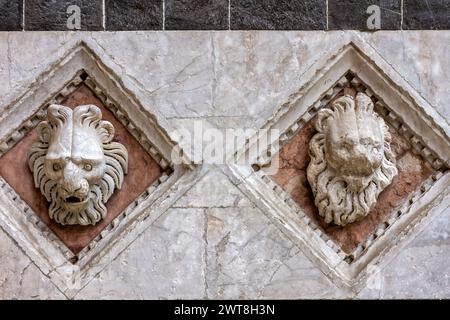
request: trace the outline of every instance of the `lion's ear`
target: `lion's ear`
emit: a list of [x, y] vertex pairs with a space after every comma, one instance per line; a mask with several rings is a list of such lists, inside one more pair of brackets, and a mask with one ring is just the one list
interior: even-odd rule
[[317, 121], [315, 126], [317, 131], [319, 132], [323, 132], [325, 130], [326, 122], [327, 119], [333, 116], [333, 111], [327, 108], [323, 109], [322, 109], [319, 111]]
[[37, 127], [37, 132], [38, 130], [40, 140], [45, 143], [49, 143], [51, 138], [51, 128], [48, 122], [46, 121], [44, 121], [40, 123], [39, 124]]
[[108, 121], [101, 121], [97, 128], [98, 133], [102, 143], [108, 143], [112, 141], [114, 137], [115, 133], [115, 130], [112, 124]]
[[359, 92], [356, 97], [356, 104], [357, 110], [365, 112], [372, 112], [374, 108], [373, 102], [370, 97], [365, 94]]

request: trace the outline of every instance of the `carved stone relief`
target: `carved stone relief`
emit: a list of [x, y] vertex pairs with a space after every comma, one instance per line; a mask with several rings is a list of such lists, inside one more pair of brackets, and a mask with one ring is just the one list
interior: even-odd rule
[[427, 161], [415, 153], [410, 143], [403, 137], [387, 122], [391, 136], [391, 149], [394, 154], [398, 173], [393, 179], [391, 184], [382, 191], [368, 214], [359, 221], [345, 225], [345, 227], [338, 226], [333, 223], [328, 223], [321, 217], [315, 204], [314, 196], [307, 178], [307, 168], [310, 162], [309, 143], [317, 132], [315, 128], [317, 114], [302, 127], [298, 130], [288, 142], [282, 146], [279, 153], [280, 161], [280, 168], [276, 175], [270, 177], [294, 202], [293, 208], [297, 207], [301, 209], [308, 218], [311, 224], [328, 237], [347, 255], [354, 253], [362, 249], [369, 238], [388, 220], [394, 217], [396, 213], [395, 209], [405, 204], [413, 194], [415, 190], [419, 190], [421, 185], [432, 175], [433, 170]]
[[73, 109], [60, 105], [50, 105], [47, 112], [47, 120], [38, 124], [39, 140], [33, 144], [28, 153], [28, 165], [33, 174], [35, 187], [39, 189], [50, 204], [48, 211], [50, 218], [63, 225], [94, 225], [106, 216], [107, 210], [105, 204], [114, 192], [116, 188], [120, 189], [128, 167], [128, 152], [122, 144], [113, 141], [115, 131], [113, 126], [110, 122], [101, 120], [102, 116], [100, 109], [94, 105], [82, 105]]
[[[168, 134], [172, 128], [142, 93], [140, 84], [122, 72], [122, 67], [116, 64], [95, 41], [84, 39], [76, 44], [70, 43], [61, 50], [64, 59], [57, 58], [20, 97], [9, 105], [0, 118], [0, 227], [12, 237], [40, 270], [67, 296], [72, 297], [145, 230], [202, 177], [207, 170], [198, 170], [181, 148]], [[76, 163], [75, 154], [84, 150], [73, 143], [67, 143], [64, 133], [51, 124], [48, 112], [49, 105], [65, 105], [71, 109], [68, 123], [60, 124], [83, 137], [103, 152], [105, 174], [92, 181], [85, 174], [77, 177], [88, 181], [89, 189], [89, 199], [86, 206], [103, 204], [106, 209], [97, 213], [101, 220], [90, 224], [62, 224], [48, 214], [53, 199], [63, 206], [65, 201], [58, 193], [62, 180], [49, 180], [44, 171], [47, 153], [54, 142], [54, 149], [70, 149], [69, 161]], [[78, 126], [75, 122], [77, 106], [97, 106], [100, 112], [95, 111], [88, 127]], [[107, 179], [109, 156], [117, 161], [116, 166], [127, 177], [117, 184], [102, 185], [103, 179]], [[27, 156], [33, 145], [36, 153], [34, 161], [44, 163], [40, 167], [42, 180], [35, 189], [35, 178], [38, 173], [29, 170], [31, 157]], [[115, 133], [109, 132], [117, 144], [106, 141], [107, 132], [96, 131], [103, 128], [103, 119], [112, 124]], [[171, 163], [171, 155], [175, 148], [181, 156], [181, 162]], [[45, 120], [50, 126], [49, 134], [43, 136], [40, 123]], [[82, 216], [83, 210], [76, 214], [70, 213], [64, 208], [62, 215]], [[118, 154], [106, 152], [108, 148], [124, 149]], [[102, 188], [111, 187], [111, 196], [101, 193]], [[122, 192], [113, 192], [118, 187], [122, 188]], [[116, 158], [121, 156], [126, 162]]]
[[[252, 166], [232, 165], [225, 169], [235, 183], [283, 232], [290, 237], [317, 266], [337, 284], [360, 291], [370, 278], [392, 258], [427, 222], [448, 207], [448, 194], [441, 189], [449, 184], [448, 165], [448, 125], [418, 93], [369, 45], [355, 37], [347, 44], [321, 58], [302, 75], [297, 92], [292, 92], [261, 128], [278, 132], [272, 141], [262, 138], [249, 139], [234, 157], [235, 162], [249, 161]], [[335, 214], [330, 212], [327, 223], [315, 204], [319, 187], [330, 187], [334, 183], [333, 205], [341, 211], [339, 226], [334, 222]], [[311, 162], [310, 141], [315, 135], [318, 142], [316, 157], [316, 180], [308, 181], [308, 167]], [[340, 141], [331, 135], [358, 137], [346, 156], [330, 159], [347, 147], [338, 145]], [[355, 195], [362, 197], [366, 206], [357, 203], [361, 217], [350, 217], [354, 212], [338, 207], [346, 201], [353, 206], [353, 200], [360, 201]], [[340, 115], [333, 104], [340, 103], [344, 112]], [[321, 184], [322, 174], [331, 185]], [[381, 148], [377, 151], [369, 149], [370, 145]], [[365, 158], [361, 149], [368, 151]], [[321, 212], [326, 214], [327, 207]]]
[[318, 133], [314, 135], [310, 143], [310, 151], [311, 161], [307, 170], [307, 178], [312, 188], [319, 214], [324, 218], [325, 222], [343, 226], [365, 217], [383, 189], [392, 182], [393, 177], [398, 173], [395, 163], [395, 159], [390, 148], [391, 137], [384, 120], [373, 111], [373, 103], [369, 97], [363, 93], [358, 93], [355, 98], [348, 95], [338, 98], [332, 103], [331, 108], [326, 108], [319, 111], [316, 126]]

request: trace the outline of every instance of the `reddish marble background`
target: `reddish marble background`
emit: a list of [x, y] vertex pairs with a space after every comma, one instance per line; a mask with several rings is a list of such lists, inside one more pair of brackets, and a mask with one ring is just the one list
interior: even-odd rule
[[120, 142], [126, 146], [129, 156], [129, 162], [128, 173], [125, 177], [122, 189], [116, 191], [107, 203], [108, 212], [106, 217], [94, 226], [63, 226], [50, 219], [48, 215], [48, 203], [37, 188], [34, 188], [33, 176], [28, 167], [26, 154], [30, 146], [37, 138], [37, 132], [35, 128], [10, 150], [0, 158], [0, 174], [16, 192], [33, 210], [52, 231], [58, 236], [73, 253], [77, 254], [85, 247], [116, 217], [150, 185], [162, 175], [162, 169], [158, 164], [141, 146], [127, 130], [102, 103], [88, 87], [82, 84], [60, 104], [70, 107], [86, 104], [94, 104], [101, 109], [104, 120], [110, 121], [116, 129], [114, 141]]
[[421, 185], [431, 174], [433, 170], [421, 157], [414, 154], [407, 141], [400, 136], [393, 130], [391, 130], [393, 140], [391, 145], [397, 160], [398, 175], [394, 178], [392, 183], [381, 193], [376, 204], [371, 209], [370, 213], [363, 219], [343, 227], [332, 225], [327, 225], [319, 215], [315, 205], [313, 195], [306, 176], [306, 170], [310, 160], [309, 153], [309, 141], [316, 132], [314, 126], [317, 118], [313, 118], [285, 145], [281, 149], [279, 153], [280, 159], [280, 168], [276, 175], [270, 177], [286, 191], [287, 191], [308, 216], [347, 253], [350, 253], [374, 231], [379, 224], [389, 219], [395, 208], [402, 204], [407, 196]]

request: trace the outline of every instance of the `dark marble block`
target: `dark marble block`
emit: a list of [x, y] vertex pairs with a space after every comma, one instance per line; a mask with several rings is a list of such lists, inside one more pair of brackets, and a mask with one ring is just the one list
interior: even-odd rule
[[70, 5], [75, 5], [80, 8], [81, 24], [81, 30], [103, 30], [103, 7], [102, 0], [27, 0], [25, 3], [25, 30], [58, 30], [65, 31], [70, 30], [67, 26], [68, 19], [71, 15], [71, 13], [67, 13], [67, 10]]
[[304, 0], [300, 1], [286, 0], [231, 0], [231, 29], [238, 30], [320, 30], [326, 29], [326, 0]]
[[9, 31], [22, 30], [23, 3], [22, 1], [0, 0], [0, 31]]
[[403, 10], [403, 29], [429, 30], [450, 29], [450, 0], [403, 0], [404, 7]]
[[105, 0], [106, 30], [157, 30], [163, 28], [163, 0]]
[[[395, 30], [401, 28], [401, 0], [328, 0], [328, 27], [332, 30], [373, 30], [382, 29]], [[377, 5], [380, 9], [380, 28], [370, 29], [367, 24], [368, 19], [372, 14], [372, 12], [367, 13], [367, 9], [372, 5]]]
[[228, 0], [165, 0], [165, 30], [224, 30], [228, 29], [228, 13], [229, 4]]

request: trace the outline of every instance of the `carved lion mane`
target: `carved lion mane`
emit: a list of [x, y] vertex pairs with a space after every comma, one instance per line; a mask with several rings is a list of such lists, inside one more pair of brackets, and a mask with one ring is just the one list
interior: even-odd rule
[[115, 188], [120, 189], [128, 167], [128, 153], [123, 145], [112, 141], [114, 134], [114, 128], [111, 123], [101, 120], [102, 116], [100, 109], [94, 105], [87, 105], [79, 106], [74, 109], [59, 105], [52, 105], [48, 107], [47, 120], [40, 123], [37, 128], [40, 136], [38, 141], [33, 144], [28, 153], [28, 166], [33, 173], [35, 185], [50, 203], [49, 210], [49, 216], [57, 222], [64, 225], [93, 225], [106, 216], [107, 210], [105, 204], [114, 192]]
[[371, 207], [376, 201], [382, 190], [392, 182], [393, 177], [397, 174], [395, 159], [390, 147], [391, 137], [386, 124], [373, 110], [373, 104], [370, 98], [361, 92], [355, 98], [346, 95], [337, 99], [332, 103], [331, 108], [326, 108], [319, 111], [316, 126], [317, 132], [310, 142], [310, 153], [311, 161], [307, 169], [307, 178], [311, 186], [319, 213], [324, 219], [326, 223], [332, 223], [342, 226], [361, 219], [369, 213]]

